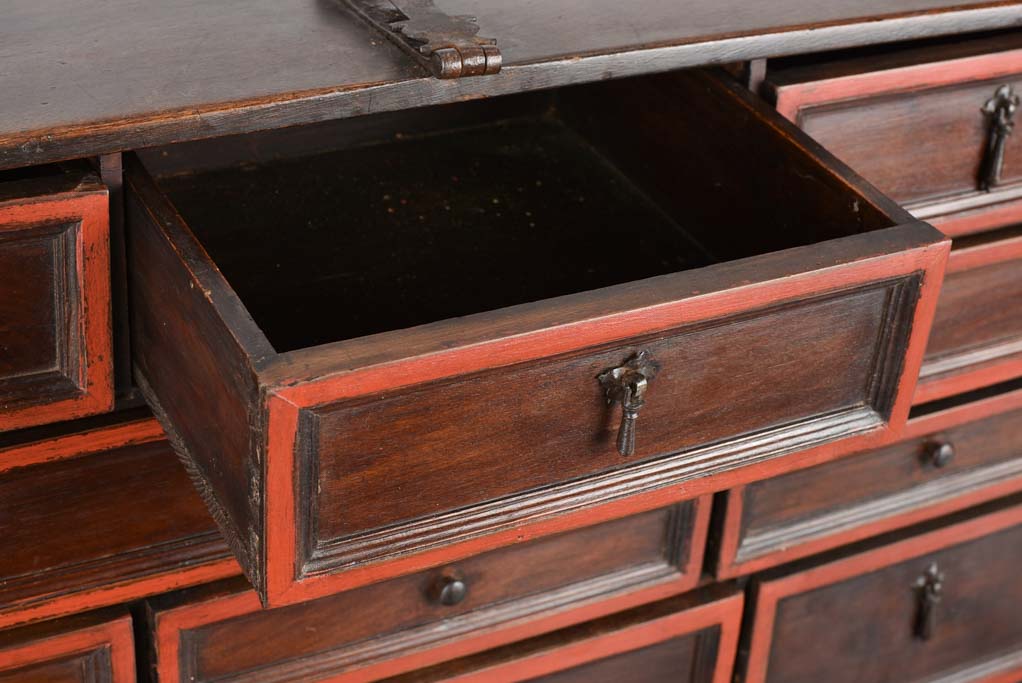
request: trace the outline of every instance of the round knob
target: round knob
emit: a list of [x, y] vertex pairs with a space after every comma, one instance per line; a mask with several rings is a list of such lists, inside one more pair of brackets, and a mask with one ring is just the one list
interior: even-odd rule
[[942, 468], [951, 463], [955, 455], [954, 446], [948, 442], [938, 442], [930, 445], [927, 452], [929, 463], [936, 468]]
[[462, 602], [467, 597], [468, 591], [468, 585], [458, 571], [446, 570], [437, 578], [430, 592], [433, 601], [446, 606], [453, 606]]

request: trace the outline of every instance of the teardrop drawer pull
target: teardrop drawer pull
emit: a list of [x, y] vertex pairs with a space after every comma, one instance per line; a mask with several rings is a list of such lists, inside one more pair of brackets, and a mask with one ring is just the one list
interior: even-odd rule
[[626, 456], [634, 455], [636, 439], [636, 423], [641, 409], [645, 403], [645, 396], [649, 383], [659, 371], [659, 367], [647, 351], [642, 351], [628, 359], [623, 365], [606, 371], [599, 375], [598, 379], [605, 392], [608, 404], [621, 403], [622, 409], [622, 416], [617, 438], [617, 447], [620, 454]]
[[937, 610], [942, 598], [945, 576], [936, 563], [932, 563], [927, 569], [916, 581], [915, 587], [918, 592], [918, 604], [915, 625], [915, 637], [924, 641], [930, 640], [934, 635], [937, 625]]
[[982, 163], [979, 184], [981, 190], [988, 191], [1000, 184], [1008, 137], [1012, 133], [1014, 126], [1014, 116], [1020, 102], [1019, 96], [1014, 93], [1009, 84], [999, 86], [994, 95], [984, 104], [982, 111], [989, 119], [988, 137]]

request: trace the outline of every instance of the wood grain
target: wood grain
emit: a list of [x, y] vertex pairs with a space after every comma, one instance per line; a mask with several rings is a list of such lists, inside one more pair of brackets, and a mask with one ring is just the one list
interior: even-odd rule
[[176, 141], [273, 128], [396, 109], [714, 63], [1020, 25], [1017, 1], [905, 0], [886, 4], [881, 12], [869, 0], [850, 1], [749, 3], [744, 0], [647, 3], [641, 13], [612, 0], [588, 3], [583, 11], [568, 0], [509, 6], [489, 1], [440, 0], [441, 10], [478, 16], [485, 35], [497, 35], [504, 54], [504, 70], [497, 76], [441, 83], [421, 72], [409, 58], [333, 2], [322, 0], [286, 6], [266, 0], [208, 3], [197, 0], [151, 3], [134, 0], [71, 2], [41, 6], [28, 0], [8, 4], [0, 37], [4, 50], [5, 125], [0, 130], [0, 167], [37, 164], [48, 160], [81, 157]]
[[1022, 83], [1022, 45], [1015, 34], [1004, 34], [981, 39], [943, 42], [925, 47], [903, 46], [864, 55], [824, 56], [811, 65], [780, 66], [768, 76], [767, 90], [782, 114], [792, 120], [890, 196], [906, 204], [917, 217], [932, 221], [949, 235], [961, 235], [1006, 225], [1022, 218], [1019, 197], [1019, 149], [1017, 139], [1009, 144], [1002, 185], [989, 192], [979, 191], [978, 176], [990, 124], [980, 109], [1002, 83], [1018, 89]]
[[961, 238], [955, 242], [934, 320], [915, 398], [917, 403], [938, 399], [952, 394], [1011, 379], [1022, 373], [1022, 327], [1018, 326], [1017, 294], [1022, 294], [1019, 289], [1017, 271], [1022, 255], [1022, 237], [1017, 229], [1010, 228], [970, 238]]
[[508, 683], [527, 680], [564, 681], [670, 680], [697, 683], [726, 683], [730, 681], [737, 642], [742, 599], [727, 586], [715, 586], [702, 593], [691, 594], [622, 613], [570, 629], [391, 679], [392, 683], [477, 682]]
[[[720, 578], [752, 573], [792, 560], [969, 507], [1022, 489], [1022, 464], [1017, 457], [1022, 438], [1019, 426], [1022, 392], [1015, 390], [969, 401], [965, 400], [937, 412], [920, 414], [908, 422], [903, 440], [889, 447], [863, 453], [747, 485], [729, 492], [717, 571]], [[954, 448], [954, 459], [938, 468], [930, 461], [931, 448], [947, 443]]]
[[39, 175], [0, 183], [0, 285], [5, 294], [0, 305], [0, 432], [86, 416], [110, 410], [114, 401], [108, 233], [107, 191], [93, 174], [75, 167], [40, 170]]
[[7, 631], [0, 636], [0, 680], [4, 683], [134, 683], [136, 678], [132, 624], [131, 619], [123, 609], [103, 612]]
[[[159, 678], [168, 681], [210, 681], [238, 675], [253, 681], [290, 680], [363, 680], [401, 672], [521, 639], [691, 588], [700, 577], [702, 547], [708, 516], [709, 497], [480, 555], [444, 568], [414, 574], [313, 601], [264, 611], [250, 590], [192, 591], [175, 598], [153, 600], [147, 608], [156, 633]], [[430, 591], [444, 573], [459, 575], [468, 587], [467, 598], [455, 605], [438, 604]], [[281, 629], [307, 634], [301, 639], [276, 639]]]
[[233, 575], [239, 571], [205, 509], [155, 423], [150, 420], [4, 449], [0, 464], [0, 531], [9, 550], [0, 560], [0, 626], [63, 615], [134, 599], [150, 594]]
[[[749, 668], [745, 679], [752, 683], [767, 681], [901, 681], [953, 676], [952, 680], [997, 680], [1020, 667], [1020, 626], [1015, 609], [1021, 585], [1014, 578], [1022, 534], [1022, 509], [1016, 505], [958, 521], [939, 529], [775, 579], [764, 581], [758, 589]], [[937, 563], [946, 578], [934, 637], [924, 642], [913, 635], [918, 596], [912, 585], [931, 563]], [[804, 647], [809, 637], [816, 647]]]
[[[396, 576], [421, 563], [419, 551], [468, 552], [450, 547], [505, 531], [517, 543], [522, 525], [549, 521], [645, 491], [660, 497], [653, 508], [689, 498], [680, 484], [835, 440], [873, 439], [890, 434], [905, 420], [948, 244], [935, 230], [912, 219], [737, 85], [705, 73], [683, 73], [619, 87], [651, 104], [633, 112], [635, 126], [618, 127], [621, 140], [662, 155], [655, 164], [666, 169], [672, 159], [715, 160], [707, 176], [686, 175], [681, 186], [688, 203], [658, 201], [665, 190], [609, 147], [582, 155], [587, 164], [605, 164], [621, 183], [636, 183], [691, 240], [669, 242], [686, 265], [692, 247], [732, 220], [749, 223], [748, 238], [709, 249], [723, 263], [489, 311], [471, 312], [507, 303], [500, 295], [517, 287], [508, 278], [547, 280], [546, 268], [530, 269], [529, 258], [496, 283], [480, 283], [469, 315], [399, 329], [410, 321], [395, 293], [414, 292], [415, 284], [366, 288], [328, 283], [332, 295], [311, 313], [295, 315], [287, 293], [293, 273], [357, 281], [362, 267], [329, 245], [340, 208], [323, 194], [355, 167], [319, 163], [309, 175], [294, 158], [272, 171], [248, 164], [189, 179], [153, 179], [135, 159], [126, 164], [137, 378], [168, 428], [253, 582], [274, 605], [320, 597], [368, 580]], [[302, 187], [309, 224], [253, 199], [263, 215], [245, 214], [269, 230], [278, 216], [298, 233], [321, 232], [317, 254], [274, 247], [276, 240], [238, 242], [232, 213], [210, 208], [217, 193], [180, 211], [160, 183], [201, 193], [203, 176], [231, 185], [238, 196], [269, 193], [281, 167], [296, 175], [287, 187]], [[650, 401], [644, 449], [634, 462], [622, 462], [609, 442], [616, 417], [601, 403], [596, 376], [644, 345], [654, 347], [667, 363], [659, 402]], [[389, 117], [389, 143], [374, 147], [384, 168], [416, 138], [415, 118]], [[373, 321], [388, 331], [350, 339], [367, 329], [335, 311], [338, 300], [367, 298], [352, 310], [386, 310]], [[733, 397], [731, 412], [685, 419], [691, 398], [714, 393]], [[542, 193], [523, 182], [501, 187], [499, 174], [492, 181], [499, 196], [520, 196], [521, 207], [545, 206]], [[276, 354], [260, 324], [280, 320], [290, 342], [319, 344]], [[428, 250], [439, 238], [406, 219], [407, 251]], [[232, 264], [232, 249], [261, 253], [264, 269]], [[716, 207], [722, 182], [732, 196], [748, 197], [729, 214]], [[408, 205], [417, 207], [422, 193], [452, 193], [420, 183], [406, 188]], [[566, 114], [563, 123], [584, 136], [602, 124]], [[664, 127], [690, 100], [710, 103], [683, 118], [685, 126]], [[563, 107], [587, 109], [585, 92], [557, 93]], [[384, 195], [367, 216], [374, 223], [390, 220]], [[587, 86], [590, 97], [612, 101], [620, 88]], [[791, 400], [810, 386], [819, 388], [817, 401]], [[438, 135], [434, 110], [424, 115], [429, 136]], [[721, 120], [735, 133], [722, 144], [716, 132]], [[528, 232], [528, 223], [501, 218], [499, 224]], [[531, 298], [559, 292], [530, 284]], [[457, 230], [485, 250], [488, 238]], [[767, 190], [753, 190], [763, 175], [775, 176]], [[543, 164], [545, 157], [526, 145], [531, 164]], [[781, 190], [798, 201], [779, 204], [771, 198]], [[778, 154], [749, 155], [750, 143]], [[623, 112], [604, 107], [609, 122], [620, 120]], [[757, 216], [772, 229], [751, 229]], [[255, 320], [246, 306], [261, 300]], [[536, 445], [553, 443], [557, 458]], [[274, 255], [292, 262], [272, 268]]]

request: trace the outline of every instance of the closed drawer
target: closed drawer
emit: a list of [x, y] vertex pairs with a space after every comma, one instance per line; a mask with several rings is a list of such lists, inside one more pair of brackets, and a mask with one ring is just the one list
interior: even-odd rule
[[[147, 609], [155, 635], [158, 674], [161, 681], [257, 680], [261, 681], [368, 680], [409, 670], [565, 626], [693, 588], [700, 575], [710, 502], [709, 497], [471, 557], [446, 567], [413, 574], [309, 602], [264, 611], [247, 584], [200, 589], [150, 602]], [[302, 638], [277, 638], [284, 624], [289, 631], [308, 635]]]
[[958, 398], [950, 404], [912, 415], [900, 443], [746, 485], [729, 492], [717, 572], [719, 577], [729, 577], [752, 572], [983, 502], [1022, 489], [1022, 390], [1016, 388], [999, 394]]
[[107, 192], [94, 174], [69, 166], [0, 173], [0, 315], [0, 431], [60, 421], [111, 410], [113, 394]]
[[[750, 476], [778, 455], [818, 446], [831, 452], [888, 439], [905, 419], [948, 247], [945, 238], [902, 212], [736, 85], [702, 72], [687, 72], [355, 122], [330, 137], [354, 146], [318, 156], [279, 159], [271, 149], [258, 161], [159, 176], [159, 154], [129, 164], [127, 179], [135, 366], [138, 382], [202, 482], [201, 487], [252, 582], [271, 606], [301, 601], [522, 540], [692, 498], [703, 474]], [[631, 447], [619, 400], [642, 384]], [[197, 163], [209, 163], [217, 151], [204, 147]]]
[[1022, 375], [1022, 240], [1022, 232], [1017, 226], [1002, 230], [955, 240], [921, 370], [915, 398], [917, 403], [941, 398]]
[[992, 114], [984, 110], [1002, 86], [1008, 86], [1014, 95], [1022, 92], [1022, 39], [1016, 34], [991, 39], [943, 41], [929, 47], [870, 51], [869, 56], [821, 59], [814, 64], [784, 67], [783, 59], [767, 78], [767, 94], [776, 99], [777, 109], [891, 197], [905, 204], [916, 216], [930, 221], [947, 234], [956, 236], [1022, 221], [1022, 142], [1017, 135], [1005, 137], [999, 181], [989, 186], [984, 185], [992, 155]]
[[690, 594], [626, 612], [500, 649], [388, 679], [388, 683], [433, 683], [441, 681], [504, 683], [527, 681], [550, 683], [586, 683], [627, 681], [631, 683], [728, 683], [731, 679], [742, 609], [742, 596], [730, 588], [717, 586], [700, 594]]
[[1022, 550], [1022, 507], [989, 508], [984, 515], [956, 519], [948, 525], [893, 543], [784, 576], [764, 580], [757, 586], [746, 682], [781, 681], [785, 683], [847, 682], [910, 683], [919, 681], [1008, 682], [1022, 678], [1022, 622], [1017, 613], [1022, 600], [1022, 583], [1017, 579]]
[[156, 421], [150, 418], [120, 419], [102, 418], [107, 424], [83, 428], [74, 422], [55, 435], [56, 426], [28, 431], [32, 439], [14, 444], [0, 443], [0, 591], [0, 629], [19, 623], [77, 613], [207, 581], [238, 575], [240, 571]]
[[[1015, 96], [1022, 91], [1022, 39], [1013, 35], [912, 49], [895, 49], [857, 58], [822, 59], [810, 66], [778, 67], [769, 77], [768, 89], [777, 102], [777, 109], [894, 199], [956, 239], [915, 398], [917, 404], [1022, 375], [1022, 329], [1017, 322], [1017, 296], [1021, 282], [1015, 272], [1022, 249], [1017, 227], [1006, 227], [1022, 221], [1022, 145], [1016, 135], [1003, 136], [999, 181], [991, 186], [984, 182], [1000, 138], [986, 103], [1002, 101], [994, 95], [1004, 86]], [[997, 228], [1005, 230], [968, 238], [962, 236]]]
[[5, 683], [133, 683], [136, 679], [131, 618], [123, 611], [91, 614], [0, 633], [0, 682]]

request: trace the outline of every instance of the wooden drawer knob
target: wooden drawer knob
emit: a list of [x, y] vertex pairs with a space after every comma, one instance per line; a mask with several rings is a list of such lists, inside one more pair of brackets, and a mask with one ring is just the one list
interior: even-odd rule
[[434, 602], [446, 606], [453, 606], [459, 604], [467, 597], [469, 587], [459, 572], [452, 570], [445, 570], [433, 584], [430, 590], [430, 599]]
[[949, 442], [937, 442], [930, 445], [927, 450], [927, 462], [936, 468], [942, 468], [950, 464], [953, 460], [955, 456], [954, 446]]

